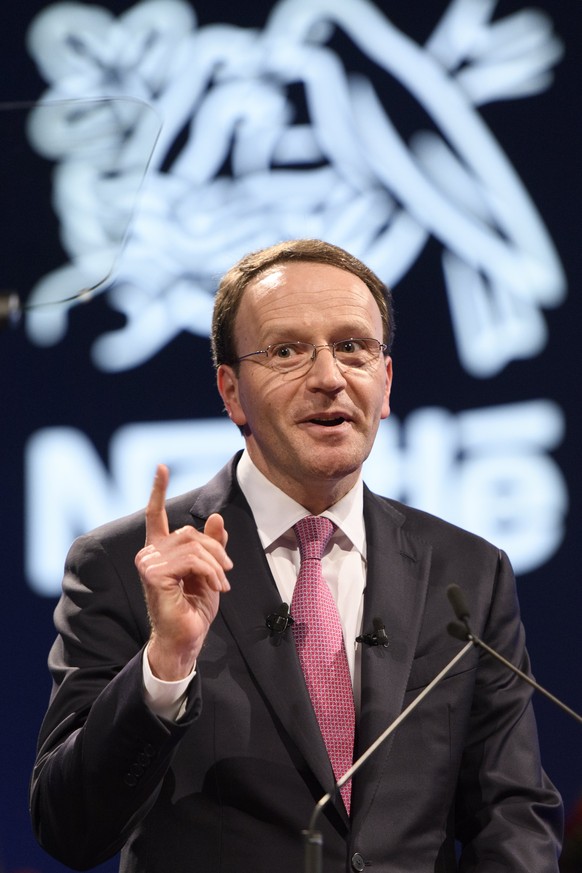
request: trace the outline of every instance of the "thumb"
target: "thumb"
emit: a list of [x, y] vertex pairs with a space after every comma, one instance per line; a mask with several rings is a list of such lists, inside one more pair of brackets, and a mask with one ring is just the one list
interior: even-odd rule
[[204, 533], [218, 542], [225, 548], [229, 537], [225, 528], [224, 521], [221, 515], [217, 513], [213, 513], [208, 518], [205, 524]]
[[169, 526], [165, 507], [166, 493], [169, 481], [169, 471], [166, 465], [161, 464], [157, 467], [149, 500], [147, 505], [145, 514], [146, 528], [146, 545], [169, 534]]

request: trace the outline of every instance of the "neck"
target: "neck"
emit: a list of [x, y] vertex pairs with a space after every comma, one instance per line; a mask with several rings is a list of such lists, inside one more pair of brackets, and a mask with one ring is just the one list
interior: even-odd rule
[[342, 481], [342, 487], [335, 489], [331, 489], [328, 493], [316, 492], [317, 486], [316, 482], [310, 489], [308, 493], [300, 494], [302, 493], [294, 494], [286, 491], [294, 500], [308, 510], [311, 515], [319, 515], [334, 505], [352, 489], [354, 483], [347, 485]]
[[357, 482], [360, 474], [360, 469], [336, 478], [312, 476], [308, 483], [277, 473], [273, 473], [255, 460], [251, 455], [253, 462], [257, 468], [270, 482], [303, 507], [312, 515], [319, 515], [334, 505], [350, 491]]

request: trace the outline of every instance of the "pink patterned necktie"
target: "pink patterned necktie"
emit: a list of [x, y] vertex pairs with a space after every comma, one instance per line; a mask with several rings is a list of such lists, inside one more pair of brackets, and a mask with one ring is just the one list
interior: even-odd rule
[[[327, 544], [336, 527], [327, 517], [309, 516], [293, 525], [300, 551], [301, 565], [292, 600], [291, 611], [294, 621], [293, 630], [299, 657], [312, 703], [337, 781], [352, 766], [355, 717], [352, 685], [338, 611], [330, 590], [322, 575], [321, 560]], [[340, 789], [348, 815], [350, 811], [351, 780]]]

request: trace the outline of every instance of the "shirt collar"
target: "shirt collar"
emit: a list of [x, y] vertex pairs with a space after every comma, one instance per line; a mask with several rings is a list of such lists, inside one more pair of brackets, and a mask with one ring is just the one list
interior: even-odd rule
[[[236, 470], [238, 482], [253, 513], [263, 548], [267, 549], [290, 529], [298, 521], [309, 514], [307, 510], [271, 482], [258, 470], [245, 449], [241, 457]], [[332, 520], [364, 558], [366, 557], [366, 545], [363, 512], [363, 482], [361, 474], [353, 488], [336, 503], [322, 514]]]

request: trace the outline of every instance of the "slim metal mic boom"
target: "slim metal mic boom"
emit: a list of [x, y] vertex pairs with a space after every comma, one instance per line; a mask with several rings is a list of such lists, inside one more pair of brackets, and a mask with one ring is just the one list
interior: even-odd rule
[[478, 637], [472, 630], [469, 622], [470, 614], [462, 589], [458, 585], [452, 584], [447, 587], [447, 595], [458, 621], [450, 622], [447, 627], [449, 634], [463, 641], [468, 640], [477, 647], [481, 648], [508, 668], [536, 690], [581, 724], [582, 724], [582, 717], [531, 677], [525, 673]]
[[409, 715], [458, 662], [472, 649], [473, 642], [468, 642], [464, 648], [460, 650], [436, 676], [365, 751], [335, 784], [333, 790], [324, 795], [316, 804], [310, 820], [308, 829], [303, 831], [305, 858], [305, 873], [321, 873], [322, 834], [316, 830], [316, 823], [320, 813], [331, 799], [347, 781], [351, 778], [376, 750], [400, 725]]
[[452, 584], [447, 587], [447, 595], [458, 621], [448, 623], [447, 629], [450, 635], [467, 643], [441, 671], [355, 762], [336, 783], [332, 791], [324, 795], [316, 804], [310, 820], [308, 829], [302, 832], [304, 840], [305, 873], [321, 873], [322, 851], [323, 842], [321, 832], [316, 830], [316, 822], [321, 812], [336, 793], [359, 769], [363, 764], [396, 729], [446, 675], [458, 661], [462, 659], [473, 646], [481, 648], [508, 668], [527, 683], [546, 697], [582, 725], [582, 717], [529, 676], [474, 634], [469, 623], [470, 614], [463, 591], [458, 585]]

